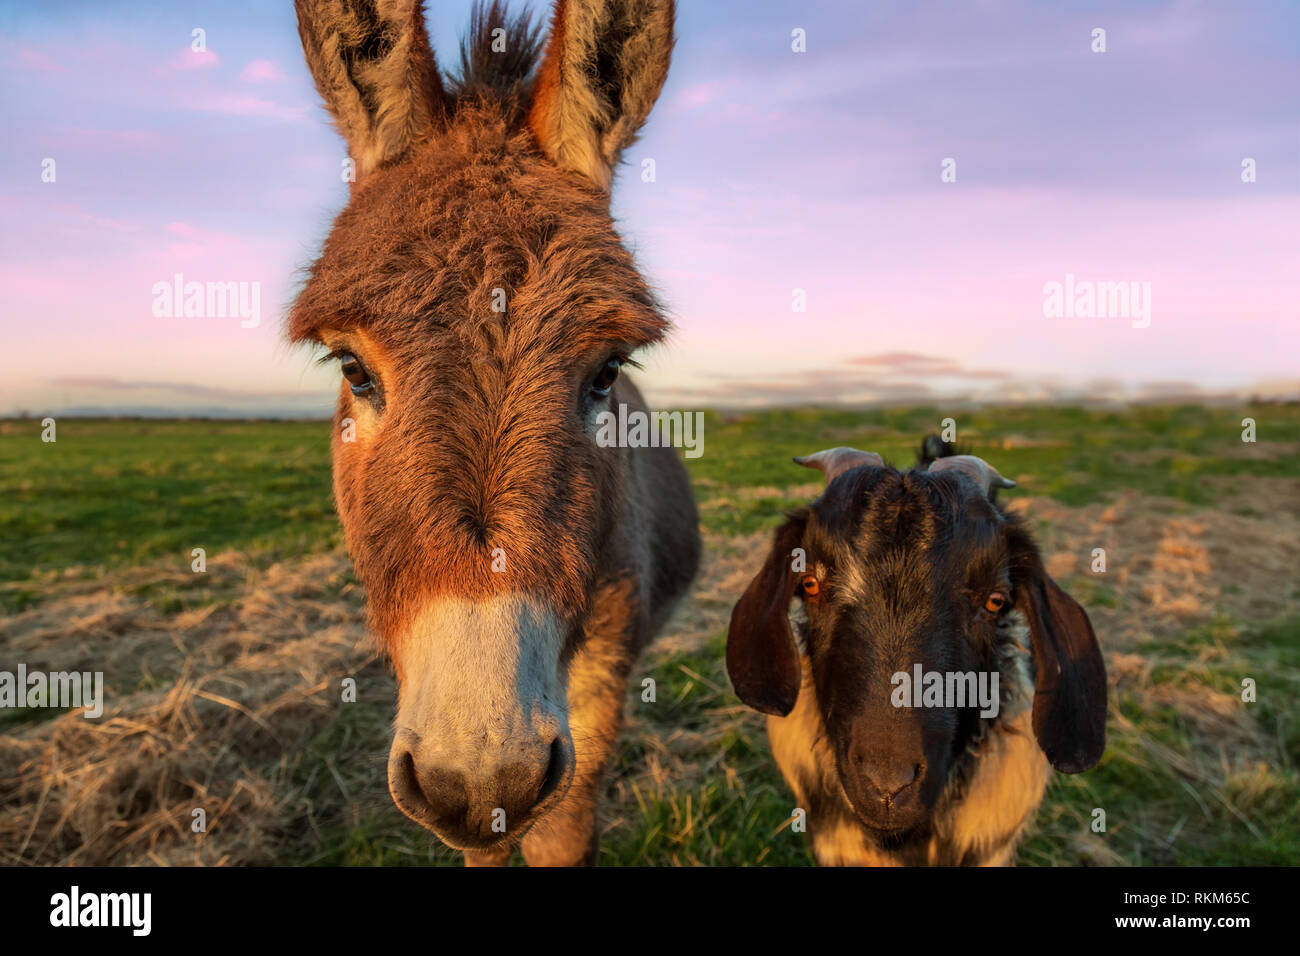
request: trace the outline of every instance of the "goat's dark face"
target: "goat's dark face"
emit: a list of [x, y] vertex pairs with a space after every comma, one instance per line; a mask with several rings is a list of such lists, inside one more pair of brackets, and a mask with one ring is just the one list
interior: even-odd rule
[[901, 836], [923, 824], [943, 791], [955, 759], [964, 752], [982, 719], [998, 713], [1000, 684], [996, 648], [999, 627], [1014, 610], [1028, 623], [1037, 663], [1034, 728], [1041, 747], [1056, 767], [1073, 773], [1096, 764], [1104, 745], [1105, 679], [1100, 653], [1085, 613], [1044, 572], [1032, 540], [1018, 522], [992, 504], [986, 484], [958, 469], [904, 472], [872, 464], [846, 468], [840, 462], [820, 499], [791, 515], [777, 533], [769, 558], [733, 611], [727, 651], [728, 669], [739, 696], [756, 709], [778, 716], [789, 714], [799, 696], [805, 658], [844, 795], [862, 822], [879, 833]]
[[795, 593], [802, 606], [802, 632], [819, 703], [845, 794], [864, 823], [880, 831], [905, 831], [922, 822], [943, 788], [952, 758], [961, 752], [980, 721], [978, 693], [957, 703], [936, 693], [925, 707], [916, 675], [958, 675], [974, 675], [973, 687], [996, 689], [994, 645], [999, 616], [1010, 608], [1009, 550], [1004, 532], [1006, 521], [979, 491], [953, 476], [860, 467], [836, 480], [809, 510], [790, 520], [795, 529], [802, 523], [801, 545], [807, 557]]

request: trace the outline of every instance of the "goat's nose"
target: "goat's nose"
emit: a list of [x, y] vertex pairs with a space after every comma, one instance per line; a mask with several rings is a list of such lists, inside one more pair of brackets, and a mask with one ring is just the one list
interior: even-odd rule
[[558, 788], [565, 775], [565, 748], [558, 737], [540, 751], [537, 761], [515, 760], [471, 775], [453, 767], [421, 764], [412, 750], [395, 744], [389, 763], [389, 784], [392, 795], [399, 808], [415, 821], [431, 829], [448, 842], [459, 847], [476, 848], [496, 845], [531, 821], [532, 811]]
[[877, 761], [864, 760], [861, 765], [861, 772], [875, 792], [877, 797], [888, 806], [899, 807], [911, 802], [919, 790], [919, 784], [925, 774], [925, 760], [916, 761], [909, 759]]

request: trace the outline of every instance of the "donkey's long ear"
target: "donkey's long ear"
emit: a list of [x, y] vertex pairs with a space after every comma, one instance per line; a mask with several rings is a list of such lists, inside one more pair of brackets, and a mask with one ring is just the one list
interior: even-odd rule
[[1105, 725], [1107, 702], [1107, 680], [1099, 645], [1085, 610], [1045, 572], [1036, 547], [1021, 528], [1012, 528], [1012, 577], [1017, 607], [1026, 616], [1030, 630], [1036, 669], [1033, 726], [1039, 745], [1057, 771], [1076, 773], [1090, 769], [1098, 762], [1105, 748]]
[[794, 516], [778, 530], [766, 562], [735, 606], [731, 616], [726, 649], [727, 670], [737, 695], [748, 705], [763, 713], [784, 716], [792, 710], [797, 700], [801, 681], [801, 667], [788, 616], [798, 577], [792, 569], [792, 552], [801, 542], [807, 516]]
[[358, 180], [373, 169], [399, 160], [417, 143], [429, 137], [445, 113], [446, 100], [424, 23], [421, 0], [294, 0], [305, 56], [319, 93], [332, 114], [357, 166]]
[[549, 42], [537, 78], [528, 123], [539, 145], [558, 166], [584, 174], [603, 189], [608, 189], [621, 151], [632, 142], [645, 121], [665, 82], [673, 43], [674, 0], [557, 0]]

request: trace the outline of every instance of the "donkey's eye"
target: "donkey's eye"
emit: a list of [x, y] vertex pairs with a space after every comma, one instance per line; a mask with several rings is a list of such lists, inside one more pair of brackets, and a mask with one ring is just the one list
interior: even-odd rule
[[1004, 610], [1008, 604], [1008, 598], [1001, 592], [993, 592], [988, 597], [985, 603], [985, 610], [993, 614], [997, 614]]
[[357, 358], [352, 353], [343, 353], [338, 356], [340, 361], [340, 369], [344, 377], [348, 382], [354, 394], [361, 395], [370, 391], [373, 387], [373, 382], [369, 373]]
[[613, 385], [618, 377], [622, 363], [621, 359], [617, 357], [610, 357], [591, 382], [590, 390], [593, 395], [603, 398], [608, 396]]
[[820, 590], [819, 582], [815, 576], [808, 574], [802, 578], [799, 585], [802, 592], [805, 596], [815, 596], [819, 594]]

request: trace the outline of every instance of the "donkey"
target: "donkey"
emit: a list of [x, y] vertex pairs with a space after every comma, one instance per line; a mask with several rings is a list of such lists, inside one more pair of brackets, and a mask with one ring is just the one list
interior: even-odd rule
[[[794, 460], [825, 472], [826, 490], [815, 502], [792, 513], [776, 532], [766, 562], [733, 609], [726, 649], [728, 671], [739, 698], [768, 717], [769, 741], [780, 770], [806, 812], [815, 856], [822, 865], [1004, 865], [1011, 862], [1018, 839], [1040, 803], [1051, 769], [1075, 774], [1095, 766], [1104, 749], [1107, 684], [1100, 650], [1086, 612], [1048, 576], [1026, 528], [996, 504], [997, 488], [1014, 486], [986, 463], [930, 436], [923, 445], [918, 467], [903, 473], [885, 465], [878, 455], [844, 447]], [[997, 692], [987, 710], [970, 705], [981, 674]], [[917, 673], [941, 675], [948, 699], [927, 676], [925, 696], [905, 692]]]
[[647, 409], [635, 385], [621, 373], [635, 351], [663, 340], [669, 324], [613, 228], [608, 196], [615, 165], [646, 119], [666, 77], [674, 37], [672, 0], [559, 0], [545, 51], [530, 18], [507, 18], [501, 5], [476, 6], [456, 77], [443, 78], [431, 50], [419, 0], [295, 0], [307, 64], [355, 162], [356, 181], [288, 317], [291, 341], [321, 344], [340, 365], [341, 380], [332, 443], [334, 493], [350, 555], [367, 594], [368, 622], [397, 674], [398, 702], [387, 781], [396, 806], [477, 865], [504, 865], [518, 845], [530, 866], [593, 863], [598, 853], [596, 798], [619, 731], [628, 672], [696, 574], [700, 548], [696, 507], [684, 467], [673, 449], [601, 447], [595, 440], [597, 416], [612, 408]]

